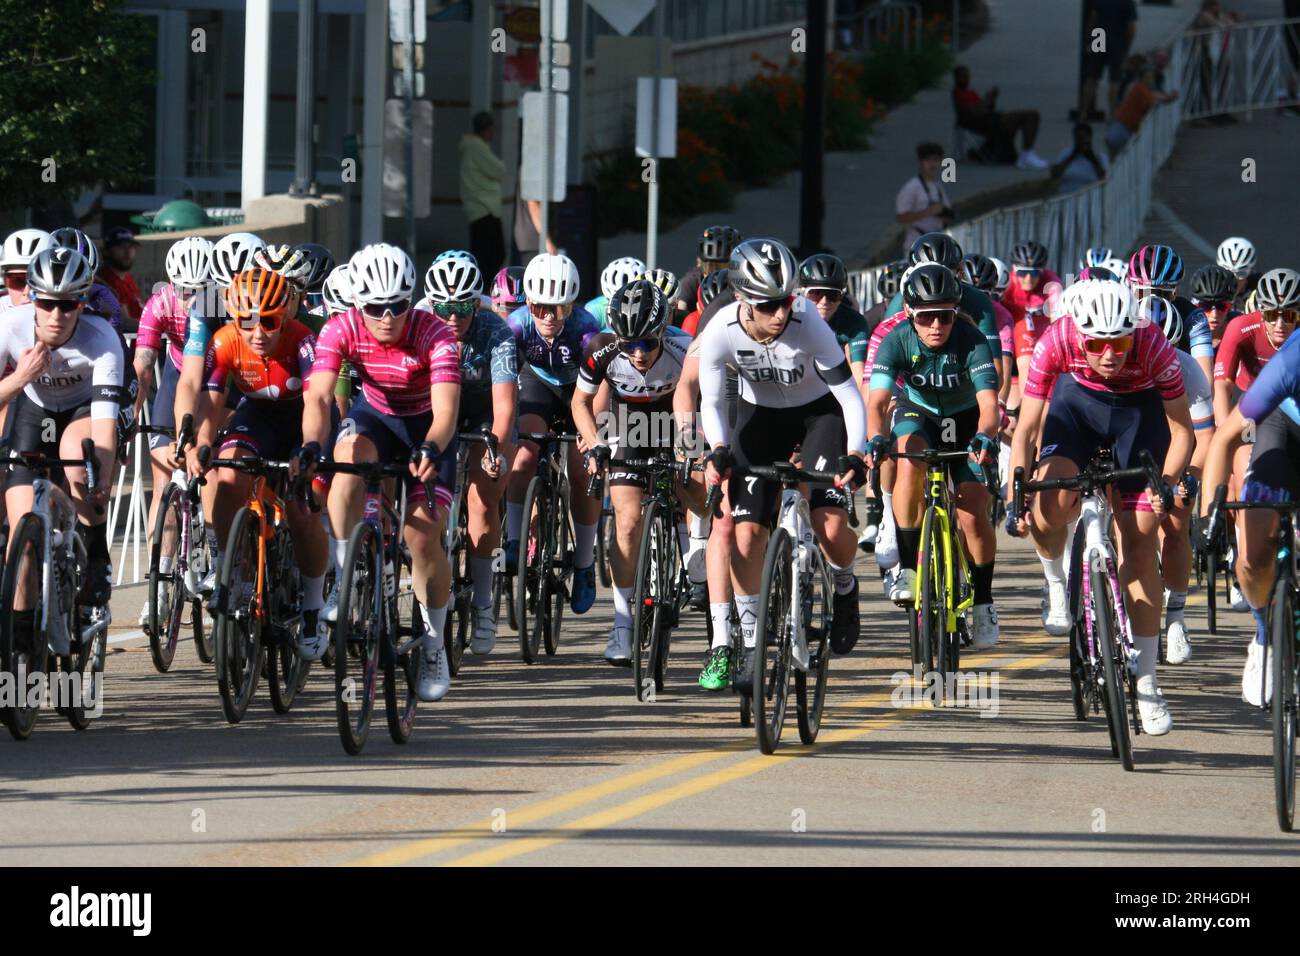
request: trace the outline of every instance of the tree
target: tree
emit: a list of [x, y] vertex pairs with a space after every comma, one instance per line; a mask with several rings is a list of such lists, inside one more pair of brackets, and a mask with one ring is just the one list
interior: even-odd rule
[[156, 81], [149, 69], [148, 35], [144, 19], [122, 13], [123, 0], [47, 0], [11, 9], [0, 21], [0, 168], [0, 204], [11, 209], [46, 206], [73, 198], [87, 189], [129, 182], [140, 174], [143, 158], [133, 146], [141, 141]]

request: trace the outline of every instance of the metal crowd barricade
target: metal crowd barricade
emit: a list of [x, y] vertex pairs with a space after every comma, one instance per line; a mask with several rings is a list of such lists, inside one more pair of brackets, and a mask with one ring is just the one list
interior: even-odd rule
[[[150, 457], [149, 446], [145, 436], [137, 432], [132, 441], [132, 451], [127, 461], [119, 465], [113, 494], [109, 502], [107, 519], [110, 536], [110, 552], [114, 546], [119, 547], [115, 585], [136, 584], [142, 582], [141, 557], [143, 550], [145, 563], [144, 574], [148, 572], [149, 548], [147, 524], [151, 487], [146, 487], [146, 475], [151, 486], [152, 470], [148, 464]], [[165, 360], [166, 348], [160, 349], [155, 366], [155, 383], [161, 382], [161, 362]], [[150, 402], [147, 398], [141, 406], [140, 423], [148, 424], [150, 420]], [[132, 570], [130, 580], [125, 580], [129, 553]], [[127, 333], [126, 338], [133, 343], [135, 336]], [[128, 473], [130, 477], [129, 490], [127, 486]], [[119, 536], [119, 522], [123, 525]]]
[[1196, 119], [1233, 112], [1251, 113], [1256, 109], [1299, 105], [1296, 73], [1300, 52], [1300, 18], [1240, 22], [1230, 27], [1190, 32], [1183, 38], [1185, 57], [1181, 77], [1186, 102], [1183, 108], [1183, 119]]

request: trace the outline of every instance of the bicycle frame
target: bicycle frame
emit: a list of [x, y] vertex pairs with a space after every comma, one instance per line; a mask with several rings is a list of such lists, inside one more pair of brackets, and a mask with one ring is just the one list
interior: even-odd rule
[[[921, 551], [918, 555], [918, 565], [929, 557], [924, 550], [930, 540], [929, 506], [933, 504], [935, 519], [938, 523], [943, 542], [942, 553], [938, 556], [943, 563], [946, 616], [946, 627], [949, 632], [957, 630], [957, 618], [973, 605], [974, 594], [970, 584], [970, 571], [964, 547], [953, 547], [957, 538], [951, 517], [950, 478], [947, 463], [942, 461], [928, 466], [923, 483], [924, 504], [921, 532]], [[964, 593], [956, 594], [954, 566], [960, 569]], [[923, 595], [921, 589], [917, 587], [914, 603], [915, 611], [921, 613]]]
[[[1118, 562], [1109, 530], [1112, 517], [1106, 495], [1093, 491], [1082, 497], [1079, 524], [1075, 533], [1084, 535], [1084, 546], [1081, 558], [1083, 568], [1104, 567], [1117, 617], [1116, 623], [1126, 669], [1133, 674], [1133, 647], [1132, 636], [1124, 594], [1118, 580]], [[1090, 575], [1081, 574], [1085, 628], [1090, 663], [1095, 664], [1100, 656], [1096, 646]]]
[[[51, 619], [63, 625], [62, 607], [58, 603], [59, 592], [55, 563], [55, 549], [65, 551], [64, 560], [75, 559], [75, 541], [78, 537], [76, 512], [66, 493], [49, 479], [39, 477], [33, 480], [33, 505], [30, 513], [36, 516], [41, 523], [43, 536], [46, 542], [42, 571], [42, 592], [46, 599], [38, 601], [41, 630], [47, 633]], [[79, 638], [83, 645], [96, 637], [107, 628], [111, 619], [110, 613], [106, 607], [97, 620], [81, 631]]]

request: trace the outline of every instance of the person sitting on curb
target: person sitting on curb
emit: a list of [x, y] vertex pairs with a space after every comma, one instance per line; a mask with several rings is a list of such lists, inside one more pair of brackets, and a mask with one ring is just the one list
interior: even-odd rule
[[[995, 85], [983, 98], [970, 87], [970, 72], [967, 66], [958, 66], [953, 71], [954, 83], [953, 100], [959, 127], [986, 136], [984, 152], [993, 162], [1011, 162], [1010, 157], [1016, 155], [1015, 164], [1020, 169], [1046, 170], [1049, 164], [1033, 150], [1040, 123], [1038, 110], [1025, 110], [1003, 113], [995, 109], [1000, 90]], [[1017, 155], [1015, 151], [1015, 134], [1021, 132], [1023, 148]]]

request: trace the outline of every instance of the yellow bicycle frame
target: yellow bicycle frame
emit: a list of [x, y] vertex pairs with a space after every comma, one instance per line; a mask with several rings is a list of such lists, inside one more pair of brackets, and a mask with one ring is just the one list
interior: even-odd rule
[[[921, 530], [921, 542], [925, 561], [942, 560], [944, 588], [944, 603], [947, 619], [946, 628], [949, 633], [957, 630], [957, 617], [973, 605], [973, 591], [960, 601], [955, 593], [954, 554], [964, 580], [971, 580], [964, 547], [953, 547], [957, 537], [953, 530], [947, 502], [947, 475], [941, 466], [931, 466], [927, 472], [924, 484], [924, 499], [935, 506], [934, 516], [938, 524], [943, 543], [941, 555], [930, 555], [928, 545], [932, 537], [929, 522], [930, 511], [928, 506], [924, 509]], [[915, 597], [915, 609], [919, 614], [923, 607], [923, 590], [917, 587]]]

